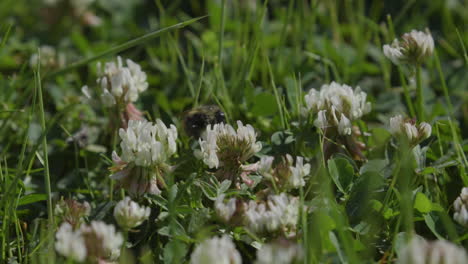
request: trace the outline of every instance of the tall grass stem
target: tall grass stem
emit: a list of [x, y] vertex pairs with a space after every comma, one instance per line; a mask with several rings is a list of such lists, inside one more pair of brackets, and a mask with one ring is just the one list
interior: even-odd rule
[[417, 111], [419, 122], [426, 121], [424, 105], [424, 99], [422, 83], [421, 69], [421, 65], [417, 65], [416, 68], [416, 87]]

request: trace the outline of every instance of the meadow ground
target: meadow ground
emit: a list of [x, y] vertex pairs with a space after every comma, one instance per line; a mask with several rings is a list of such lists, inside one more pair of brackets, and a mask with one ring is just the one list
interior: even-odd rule
[[402, 263], [467, 263], [468, 231], [468, 53], [468, 3], [461, 0], [406, 1], [230, 0], [171, 1], [159, 0], [1, 0], [0, 5], [0, 256], [2, 263]]

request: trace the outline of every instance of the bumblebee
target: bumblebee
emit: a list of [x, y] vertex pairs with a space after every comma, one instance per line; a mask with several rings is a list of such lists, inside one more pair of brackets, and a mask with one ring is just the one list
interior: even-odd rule
[[219, 123], [225, 123], [225, 115], [223, 111], [219, 107], [215, 105], [204, 105], [199, 107], [189, 110], [185, 112], [183, 121], [185, 130], [188, 135], [194, 138], [199, 138], [202, 133], [209, 124], [213, 125]]

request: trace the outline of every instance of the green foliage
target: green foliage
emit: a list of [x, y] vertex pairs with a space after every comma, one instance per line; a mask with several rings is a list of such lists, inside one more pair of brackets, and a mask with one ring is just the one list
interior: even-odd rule
[[[183, 133], [184, 113], [199, 105], [216, 104], [225, 112], [227, 121], [232, 124], [239, 120], [254, 127], [263, 148], [246, 163], [253, 164], [265, 155], [281, 157], [287, 154], [303, 157], [312, 166], [304, 187], [290, 191], [304, 205], [293, 241], [303, 245], [306, 263], [391, 263], [412, 234], [417, 234], [428, 239], [445, 239], [468, 248], [466, 228], [453, 221], [453, 203], [464, 186], [468, 186], [468, 84], [467, 67], [468, 19], [467, 4], [462, 1], [278, 1], [223, 1], [215, 0], [193, 1], [95, 1], [86, 9], [102, 21], [99, 26], [93, 26], [71, 11], [68, 3], [54, 9], [42, 0], [0, 0], [0, 107], [0, 263], [64, 263], [66, 259], [55, 254], [53, 238], [58, 226], [53, 215], [54, 206], [61, 197], [90, 202], [92, 211], [87, 221], [100, 220], [114, 224], [113, 207], [126, 193], [110, 178], [111, 152], [120, 150], [118, 128], [111, 125], [112, 112], [99, 101], [102, 89], [95, 81], [99, 73], [95, 63], [113, 60], [117, 55], [136, 61], [148, 75], [149, 89], [141, 94], [135, 105], [148, 120], [160, 119], [179, 128], [178, 149], [161, 195], [144, 195], [137, 200], [151, 208], [151, 217], [140, 226], [128, 233], [121, 260], [126, 263], [186, 263], [198, 242], [215, 235], [231, 234], [245, 264], [255, 262], [257, 247], [274, 239], [274, 235], [257, 235], [241, 225], [233, 226], [217, 218], [213, 203], [220, 194], [246, 200], [262, 199], [263, 191], [273, 191], [274, 187], [265, 183], [258, 173], [251, 173], [252, 186], [222, 178], [192, 155], [199, 142]], [[317, 88], [332, 81], [360, 86], [372, 104], [372, 111], [354, 124], [360, 130], [349, 139], [361, 147], [363, 158], [356, 158], [345, 143], [313, 126], [315, 117], [304, 113], [304, 96], [310, 88]], [[383, 54], [382, 45], [413, 29], [423, 30], [429, 28], [435, 40], [435, 54], [417, 70], [393, 65]], [[422, 116], [432, 125], [432, 136], [411, 149], [389, 133], [388, 119], [397, 114], [410, 118]], [[30, 57], [45, 45], [53, 47], [65, 60], [65, 64], [30, 65]], [[87, 130], [85, 144], [73, 138], [82, 128]], [[86, 84], [90, 89], [92, 99], [86, 99], [80, 90]], [[415, 99], [422, 93], [425, 103]]]

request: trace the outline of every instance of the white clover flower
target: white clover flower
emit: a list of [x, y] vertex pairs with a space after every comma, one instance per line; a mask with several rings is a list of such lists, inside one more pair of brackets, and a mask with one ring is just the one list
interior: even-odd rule
[[403, 54], [403, 48], [399, 46], [399, 43], [397, 39], [395, 39], [392, 43], [391, 45], [385, 44], [383, 47], [383, 52], [385, 56], [389, 59], [395, 64], [400, 64], [400, 60], [401, 62], [403, 60], [405, 56]]
[[91, 211], [91, 207], [87, 201], [81, 203], [75, 200], [71, 199], [61, 199], [56, 205], [54, 211], [55, 216], [59, 217], [63, 221], [69, 223], [72, 227], [76, 227], [85, 220], [83, 218], [89, 216]]
[[410, 142], [417, 139], [418, 137], [418, 132], [417, 127], [410, 123], [404, 123], [403, 125], [404, 131], [406, 135]]
[[422, 137], [423, 138], [429, 138], [431, 136], [432, 130], [432, 126], [425, 122], [423, 122], [419, 125], [418, 132]]
[[48, 68], [57, 68], [61, 67], [65, 65], [65, 56], [62, 52], [57, 52], [55, 48], [51, 46], [45, 45], [40, 47], [39, 48], [39, 53], [34, 53], [31, 57], [29, 63], [32, 68], [36, 68], [38, 63], [39, 63], [41, 67]]
[[454, 208], [455, 212], [453, 218], [460, 224], [468, 228], [468, 187], [464, 187], [461, 192], [459, 198], [458, 196], [454, 203]]
[[236, 211], [236, 206], [237, 200], [234, 198], [229, 199], [227, 202], [224, 202], [225, 194], [220, 194], [217, 198], [215, 202], [215, 209], [216, 213], [221, 219], [225, 221], [229, 221]]
[[73, 260], [78, 262], [82, 262], [86, 259], [87, 255], [87, 250], [85, 242], [80, 230], [74, 231], [72, 226], [68, 222], [64, 222], [59, 228], [56, 234], [56, 238], [55, 247], [56, 251], [61, 255], [67, 258], [73, 259]]
[[160, 163], [166, 162], [169, 157], [176, 153], [176, 147], [177, 131], [174, 125], [166, 126], [159, 118], [154, 126], [151, 122], [143, 120], [129, 120], [128, 127], [125, 131], [122, 127], [119, 131], [119, 135], [122, 141], [120, 145], [122, 149], [122, 160], [128, 163], [133, 162], [138, 166], [148, 167]]
[[352, 125], [349, 119], [343, 114], [341, 114], [340, 123], [339, 121], [338, 128], [339, 134], [344, 135], [351, 135], [352, 131]]
[[266, 179], [275, 181], [275, 184], [280, 187], [284, 187], [285, 189], [298, 188], [305, 185], [305, 181], [304, 178], [309, 175], [311, 166], [307, 163], [304, 164], [304, 158], [300, 156], [296, 157], [296, 164], [294, 165], [294, 160], [291, 155], [287, 154], [282, 160], [273, 166], [274, 157], [269, 156], [265, 156], [261, 158], [258, 164], [258, 168], [257, 172]]
[[129, 59], [126, 60], [126, 61], [128, 69], [129, 69], [131, 78], [132, 78], [132, 82], [137, 92], [139, 92], [134, 95], [133, 94], [135, 101], [138, 97], [138, 93], [144, 92], [148, 87], [147, 76], [145, 72], [143, 72], [140, 65], [136, 63]]
[[106, 259], [113, 260], [117, 259], [120, 255], [120, 249], [123, 243], [123, 238], [121, 234], [117, 232], [114, 225], [109, 225], [101, 221], [92, 221], [90, 225], [82, 226], [80, 230], [84, 238], [89, 252], [92, 252], [93, 256], [89, 256], [97, 259]]
[[191, 255], [190, 263], [193, 264], [241, 264], [242, 260], [241, 256], [236, 249], [234, 244], [228, 236], [225, 235], [221, 237], [214, 237], [210, 239], [204, 241], [198, 245], [196, 247]]
[[298, 263], [303, 260], [304, 253], [301, 245], [293, 243], [286, 241], [281, 241], [275, 242], [269, 244], [265, 244], [257, 251], [257, 255], [256, 264], [287, 264]]
[[244, 218], [247, 228], [256, 233], [271, 232], [281, 230], [287, 233], [292, 230], [295, 230], [299, 215], [299, 201], [297, 197], [292, 197], [282, 192], [280, 195], [270, 195], [266, 202], [261, 202], [249, 201], [249, 203], [245, 205], [245, 209]]
[[327, 110], [322, 110], [318, 112], [317, 118], [314, 122], [314, 125], [319, 128], [324, 129], [328, 127], [329, 125], [328, 121], [327, 120], [327, 114], [326, 116]]
[[299, 156], [297, 157], [296, 158], [296, 162], [295, 166], [290, 166], [291, 175], [289, 178], [289, 185], [293, 187], [294, 188], [298, 188], [305, 185], [304, 177], [308, 175], [309, 175], [311, 166], [308, 163], [304, 164], [304, 158]]
[[423, 122], [418, 125], [417, 127], [414, 120], [405, 120], [400, 114], [391, 118], [389, 122], [389, 131], [392, 135], [397, 137], [402, 136], [406, 137], [410, 143], [410, 144], [414, 145], [427, 138], [430, 137], [432, 130], [430, 124]]
[[328, 85], [322, 85], [319, 92], [312, 88], [305, 97], [306, 108], [308, 112], [317, 114], [317, 117], [314, 122], [315, 126], [322, 129], [329, 127], [338, 127], [339, 134], [344, 135], [350, 135], [352, 131], [352, 126], [351, 122], [360, 118], [365, 114], [369, 113], [371, 109], [370, 103], [366, 101], [367, 94], [358, 87], [354, 90], [350, 86], [343, 84], [343, 85], [333, 82]]
[[433, 52], [434, 48], [434, 41], [429, 31], [425, 32], [413, 30], [409, 33], [405, 33], [402, 37], [401, 41], [395, 39], [391, 45], [385, 44], [383, 48], [384, 55], [388, 58], [395, 64], [409, 63], [418, 64], [422, 63], [426, 58], [431, 56]]
[[141, 206], [137, 203], [131, 200], [130, 197], [126, 197], [117, 204], [114, 209], [114, 216], [118, 224], [124, 229], [128, 230], [138, 226], [142, 224], [146, 220], [147, 220], [149, 216], [151, 211], [149, 207]]
[[398, 115], [397, 116], [391, 117], [389, 121], [389, 132], [393, 135], [394, 135], [402, 133], [402, 123], [403, 125], [405, 121], [403, 117], [404, 116]]
[[171, 156], [177, 152], [177, 146], [176, 141], [178, 136], [177, 129], [172, 123], [168, 128], [160, 119], [156, 119], [156, 127], [155, 131], [156, 139], [162, 143], [167, 152], [167, 156]]
[[414, 237], [410, 243], [403, 248], [396, 263], [403, 264], [424, 264], [428, 263], [435, 264], [466, 264], [468, 259], [468, 255], [463, 248], [444, 240], [440, 240], [429, 242], [419, 237]]
[[241, 121], [237, 121], [237, 130], [228, 124], [220, 123], [212, 126], [208, 125], [206, 130], [200, 139], [199, 138], [200, 149], [195, 151], [194, 154], [197, 158], [202, 159], [205, 164], [211, 168], [217, 168], [224, 165], [226, 163], [244, 162], [261, 150], [262, 146], [260, 142], [256, 142], [256, 133], [251, 125], [243, 125]]
[[205, 164], [210, 168], [218, 168], [219, 164], [219, 160], [217, 154], [218, 147], [217, 146], [217, 131], [209, 125], [207, 129], [203, 135], [204, 139], [199, 139], [200, 150], [195, 150], [194, 154], [198, 159], [202, 159]]
[[86, 11], [90, 5], [94, 2], [96, 1], [94, 0], [70, 0], [70, 3], [76, 14], [80, 14]]
[[113, 172], [111, 178], [119, 181], [122, 186], [129, 191], [131, 195], [137, 196], [145, 193], [158, 194], [161, 192], [158, 187], [158, 182], [164, 185], [162, 177], [164, 173], [171, 172], [172, 168], [168, 163], [169, 158], [175, 154], [177, 150], [176, 140], [178, 136], [176, 127], [173, 124], [168, 127], [159, 119], [154, 124], [145, 120], [130, 120], [127, 129], [120, 129], [119, 134], [122, 141], [120, 145], [122, 150], [121, 158], [114, 150], [112, 157], [115, 165], [109, 169]]
[[270, 156], [262, 156], [258, 164], [258, 170], [257, 170], [259, 174], [268, 179], [271, 180], [274, 178], [274, 172], [272, 166], [273, 165], [274, 157]]
[[113, 61], [112, 62], [108, 62], [104, 65], [104, 69], [100, 68], [102, 64], [98, 63], [98, 73], [100, 77], [97, 79], [97, 83], [101, 85], [102, 91], [101, 97], [103, 102], [106, 106], [111, 106], [117, 104], [126, 104], [134, 102], [138, 99], [140, 93], [146, 90], [148, 86], [146, 73], [144, 73], [139, 65], [128, 59], [126, 61], [126, 66], [124, 66], [121, 57], [117, 57], [117, 63]]

